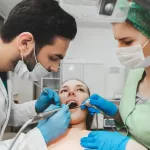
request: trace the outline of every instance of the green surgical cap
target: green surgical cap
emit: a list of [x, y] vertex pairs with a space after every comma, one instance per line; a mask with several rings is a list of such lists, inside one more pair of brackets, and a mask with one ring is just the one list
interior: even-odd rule
[[150, 39], [150, 10], [147, 10], [142, 7], [134, 2], [132, 2], [130, 8], [127, 18], [130, 22], [131, 21], [135, 28], [138, 30], [144, 35]]

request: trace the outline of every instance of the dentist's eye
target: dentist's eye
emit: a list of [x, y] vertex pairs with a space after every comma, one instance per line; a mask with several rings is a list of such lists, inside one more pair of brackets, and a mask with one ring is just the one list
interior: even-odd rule
[[49, 60], [52, 61], [58, 61], [58, 58], [53, 56], [49, 56]]

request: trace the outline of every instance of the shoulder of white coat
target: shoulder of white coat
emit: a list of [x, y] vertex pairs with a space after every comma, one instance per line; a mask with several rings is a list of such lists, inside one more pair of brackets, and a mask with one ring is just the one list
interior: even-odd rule
[[26, 134], [24, 139], [25, 143], [28, 143], [28, 147], [32, 147], [30, 148], [28, 149], [31, 150], [29, 149], [33, 150], [31, 149], [36, 150], [47, 150], [47, 146], [43, 137], [39, 129], [37, 128], [32, 129], [30, 132], [29, 132]]

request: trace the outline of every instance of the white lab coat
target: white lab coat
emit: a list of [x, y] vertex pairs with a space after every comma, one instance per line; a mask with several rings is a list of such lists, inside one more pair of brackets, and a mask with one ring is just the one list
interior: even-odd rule
[[[0, 80], [0, 137], [2, 138], [3, 135], [7, 124], [15, 126], [19, 126], [24, 124], [27, 120], [36, 115], [35, 108], [35, 101], [31, 101], [23, 104], [14, 104], [14, 102], [12, 100], [12, 93], [11, 80], [8, 80], [8, 84], [7, 82], [8, 88], [8, 95], [1, 79]], [[22, 133], [17, 140], [13, 148], [13, 150], [47, 150], [47, 147], [42, 135], [39, 130], [38, 128], [35, 128], [26, 134], [24, 134]], [[8, 140], [6, 141], [0, 141], [0, 150], [9, 150], [9, 145], [11, 144], [12, 140]]]

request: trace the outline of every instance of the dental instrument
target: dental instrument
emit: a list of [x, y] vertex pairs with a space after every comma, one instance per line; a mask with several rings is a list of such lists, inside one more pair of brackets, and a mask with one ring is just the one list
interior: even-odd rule
[[19, 136], [22, 132], [28, 125], [32, 123], [36, 123], [40, 121], [41, 120], [43, 120], [47, 118], [51, 117], [60, 110], [60, 108], [56, 108], [58, 109], [55, 109], [41, 113], [38, 114], [32, 118], [27, 121], [22, 127], [17, 134], [13, 140], [11, 146], [10, 144], [9, 150], [13, 150], [12, 149], [15, 143]]
[[36, 82], [32, 82], [43, 91], [48, 94], [48, 92], [38, 84]]
[[[38, 114], [32, 118], [32, 123], [35, 123], [41, 121], [39, 120], [43, 120], [52, 116], [60, 110], [60, 108], [56, 108], [58, 109], [55, 109], [48, 111], [43, 112]], [[68, 108], [71, 104], [71, 102], [70, 102], [67, 104]]]
[[115, 130], [108, 118], [110, 116], [107, 115], [97, 107], [91, 104], [90, 103], [90, 99], [87, 99], [84, 103], [79, 106], [85, 105], [83, 106], [91, 107], [100, 111], [100, 113], [104, 115], [104, 118], [105, 116], [110, 125], [113, 131], [115, 131]]
[[[32, 123], [36, 123], [40, 121], [41, 120], [47, 119], [47, 118], [51, 117], [61, 109], [59, 108], [58, 108], [48, 111], [43, 112], [38, 114], [32, 118], [27, 121], [22, 127], [17, 134], [13, 140], [11, 146], [10, 144], [9, 150], [13, 150], [12, 149], [15, 143], [19, 136], [22, 132], [28, 125]], [[69, 108], [69, 104], [70, 106], [72, 102], [70, 102], [67, 104]]]

